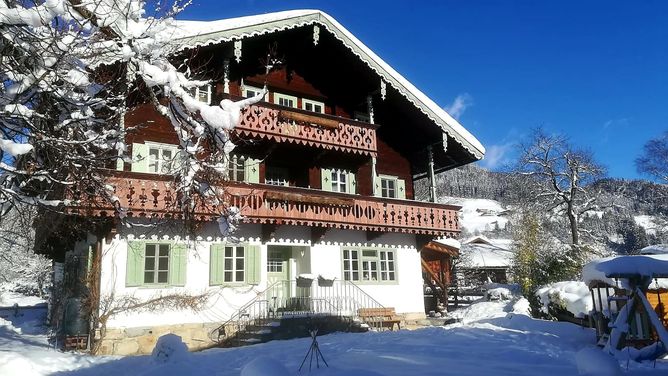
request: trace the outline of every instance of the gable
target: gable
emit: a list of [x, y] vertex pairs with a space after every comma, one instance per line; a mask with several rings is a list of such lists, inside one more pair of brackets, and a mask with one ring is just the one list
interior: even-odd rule
[[[334, 19], [322, 12], [315, 10], [298, 10], [208, 22], [186, 21], [177, 21], [174, 36], [180, 40], [179, 48], [184, 49], [214, 45], [226, 42], [241, 41], [242, 45], [245, 38], [256, 37], [299, 28], [309, 28], [313, 36], [313, 42], [316, 46], [324, 36], [326, 31], [377, 75], [377, 86], [381, 92], [385, 88], [392, 88], [417, 111], [428, 119], [438, 130], [443, 140], [444, 148], [459, 146], [465, 153], [453, 160], [448, 161], [444, 150], [437, 152], [437, 156], [444, 160], [443, 165], [449, 168], [483, 158], [485, 150], [479, 141], [446, 112], [386, 63]], [[453, 140], [458, 145], [451, 145]]]

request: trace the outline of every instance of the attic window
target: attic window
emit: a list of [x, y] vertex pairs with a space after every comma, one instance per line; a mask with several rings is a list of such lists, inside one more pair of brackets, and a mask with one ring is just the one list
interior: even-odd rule
[[191, 95], [197, 100], [204, 103], [209, 104], [211, 103], [211, 85], [203, 85], [205, 86], [196, 87], [189, 89], [190, 96]]
[[324, 103], [317, 101], [306, 99], [302, 99], [302, 109], [313, 112], [320, 113], [324, 113]]
[[242, 89], [242, 93], [243, 97], [248, 98], [253, 97], [261, 93], [263, 89], [251, 86], [243, 85]]
[[282, 106], [294, 108], [298, 107], [297, 106], [297, 97], [285, 94], [279, 93], [274, 93], [273, 95], [274, 99], [274, 103], [279, 105]]

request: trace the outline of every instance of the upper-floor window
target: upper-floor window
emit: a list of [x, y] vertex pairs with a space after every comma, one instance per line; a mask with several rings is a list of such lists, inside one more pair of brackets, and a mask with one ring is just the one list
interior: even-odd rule
[[173, 173], [177, 169], [178, 165], [177, 156], [179, 152], [175, 145], [159, 144], [147, 144], [148, 154], [148, 172], [152, 173], [165, 174]]
[[233, 181], [237, 181], [241, 182], [246, 181], [246, 169], [247, 157], [240, 155], [232, 154], [229, 156], [228, 167], [228, 178]]
[[391, 198], [406, 199], [406, 185], [404, 179], [400, 179], [396, 176], [384, 175], [376, 175], [375, 182], [374, 195], [378, 197]]
[[302, 109], [313, 112], [320, 113], [324, 113], [324, 103], [317, 101], [306, 99], [302, 99]]
[[197, 100], [204, 103], [209, 104], [211, 103], [211, 92], [212, 90], [211, 85], [206, 85], [189, 89], [190, 94]]
[[242, 88], [242, 93], [243, 97], [248, 98], [253, 97], [260, 94], [263, 90], [261, 88], [245, 85]]
[[288, 186], [289, 184], [289, 176], [288, 171], [286, 168], [271, 166], [267, 166], [265, 173], [265, 184], [275, 185]]
[[381, 177], [381, 197], [390, 198], [397, 198], [397, 178]]
[[274, 101], [274, 103], [282, 106], [296, 108], [297, 106], [297, 97], [285, 94], [275, 92], [273, 95]]
[[348, 178], [349, 172], [344, 170], [332, 169], [331, 172], [331, 184], [333, 192], [339, 192], [344, 193], [348, 192]]
[[344, 169], [333, 169], [323, 168], [321, 171], [321, 189], [325, 191], [355, 194], [356, 192], [356, 178], [355, 173]]

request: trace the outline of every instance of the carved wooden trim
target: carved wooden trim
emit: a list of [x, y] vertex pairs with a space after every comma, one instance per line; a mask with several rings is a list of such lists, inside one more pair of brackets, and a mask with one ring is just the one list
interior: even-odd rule
[[238, 136], [272, 140], [278, 142], [284, 142], [307, 145], [320, 148], [373, 156], [377, 155], [376, 129], [372, 126], [363, 126], [348, 122], [341, 118], [335, 118], [324, 115], [307, 114], [296, 110], [275, 109], [261, 105], [254, 105], [243, 110], [239, 122], [234, 131]]

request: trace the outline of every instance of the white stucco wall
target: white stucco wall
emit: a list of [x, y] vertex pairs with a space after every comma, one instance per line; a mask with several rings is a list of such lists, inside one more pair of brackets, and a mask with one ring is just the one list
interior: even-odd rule
[[[171, 293], [182, 293], [197, 294], [207, 292], [211, 294], [206, 308], [199, 312], [170, 310], [157, 312], [132, 312], [113, 316], [106, 325], [110, 328], [138, 327], [192, 323], [223, 323], [242, 306], [254, 298], [267, 287], [266, 262], [268, 245], [286, 245], [301, 246], [305, 248], [293, 248], [291, 261], [292, 265], [290, 279], [301, 273], [321, 274], [342, 279], [342, 260], [341, 251], [343, 247], [352, 246], [358, 247], [365, 246], [395, 249], [397, 279], [396, 283], [380, 284], [358, 284], [360, 288], [384, 306], [394, 307], [398, 313], [424, 313], [420, 256], [416, 250], [414, 236], [402, 234], [385, 234], [368, 243], [365, 234], [359, 231], [329, 230], [321, 242], [310, 246], [310, 229], [305, 227], [283, 226], [277, 229], [274, 239], [262, 245], [260, 239], [261, 228], [257, 225], [245, 225], [236, 235], [242, 243], [260, 245], [261, 269], [260, 285], [246, 285], [235, 287], [209, 286], [209, 250], [212, 243], [226, 240], [215, 236], [215, 227], [205, 229], [200, 238], [187, 240], [167, 235], [168, 229], [161, 234], [154, 235], [135, 229], [127, 230], [118, 235], [110, 243], [104, 242], [101, 263], [101, 295], [103, 299], [112, 295], [116, 297], [131, 296], [144, 300]], [[126, 287], [126, 271], [128, 244], [133, 239], [165, 240], [186, 242], [188, 246], [186, 281], [185, 286], [166, 288]], [[301, 249], [305, 251], [302, 257]]]

